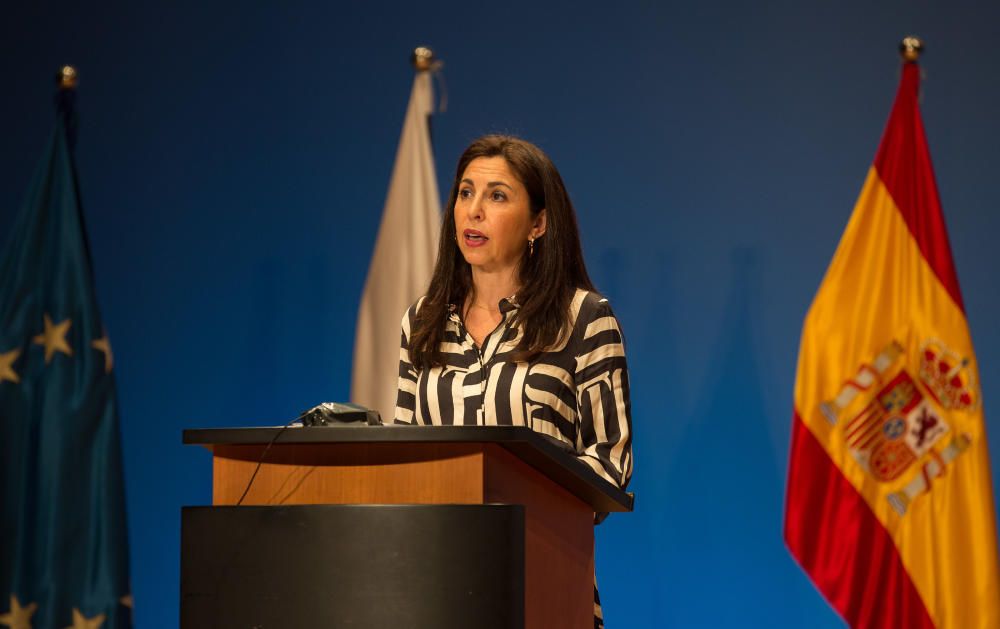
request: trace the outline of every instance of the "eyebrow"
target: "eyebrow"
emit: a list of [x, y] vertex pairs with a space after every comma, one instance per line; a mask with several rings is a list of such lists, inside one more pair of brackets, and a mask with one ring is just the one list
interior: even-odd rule
[[[492, 187], [503, 186], [513, 190], [512, 186], [504, 182], [500, 181], [491, 181], [486, 183], [488, 188]], [[461, 183], [467, 183], [474, 186], [474, 183], [471, 179], [465, 178], [461, 180]]]

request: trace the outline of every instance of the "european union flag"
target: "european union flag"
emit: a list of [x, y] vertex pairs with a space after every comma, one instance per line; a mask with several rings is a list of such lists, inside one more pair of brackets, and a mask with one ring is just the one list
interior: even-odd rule
[[76, 174], [67, 128], [73, 122], [68, 108], [62, 106], [59, 120], [0, 259], [0, 625], [19, 629], [131, 627], [132, 622], [121, 449], [111, 347], [98, 312]]

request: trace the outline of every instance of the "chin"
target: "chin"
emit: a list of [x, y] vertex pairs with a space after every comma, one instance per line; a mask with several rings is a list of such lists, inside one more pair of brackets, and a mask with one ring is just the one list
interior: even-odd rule
[[485, 256], [482, 255], [477, 252], [462, 251], [463, 258], [469, 265], [474, 266], [480, 266], [486, 262]]

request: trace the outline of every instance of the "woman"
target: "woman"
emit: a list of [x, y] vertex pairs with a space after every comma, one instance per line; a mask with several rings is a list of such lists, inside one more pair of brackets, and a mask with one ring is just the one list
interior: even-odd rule
[[[460, 158], [443, 220], [437, 261], [427, 294], [409, 309], [402, 321], [402, 346], [395, 423], [434, 425], [525, 425], [562, 443], [601, 476], [624, 489], [632, 472], [631, 424], [628, 377], [620, 328], [606, 300], [596, 293], [585, 268], [574, 210], [557, 169], [539, 147], [510, 136], [488, 135], [473, 142]], [[600, 610], [595, 591], [595, 626], [600, 626]]]

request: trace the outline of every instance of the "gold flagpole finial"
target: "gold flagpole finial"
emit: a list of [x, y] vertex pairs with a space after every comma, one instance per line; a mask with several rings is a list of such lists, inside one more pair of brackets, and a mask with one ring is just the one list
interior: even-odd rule
[[417, 71], [426, 71], [434, 69], [440, 62], [435, 58], [432, 50], [428, 47], [420, 46], [415, 48], [411, 56], [411, 62]]
[[59, 90], [75, 90], [78, 83], [78, 75], [76, 70], [73, 66], [65, 65], [60, 68], [56, 77]]
[[918, 37], [913, 35], [904, 37], [899, 46], [900, 53], [904, 61], [908, 63], [913, 63], [917, 61], [924, 48], [924, 42]]

